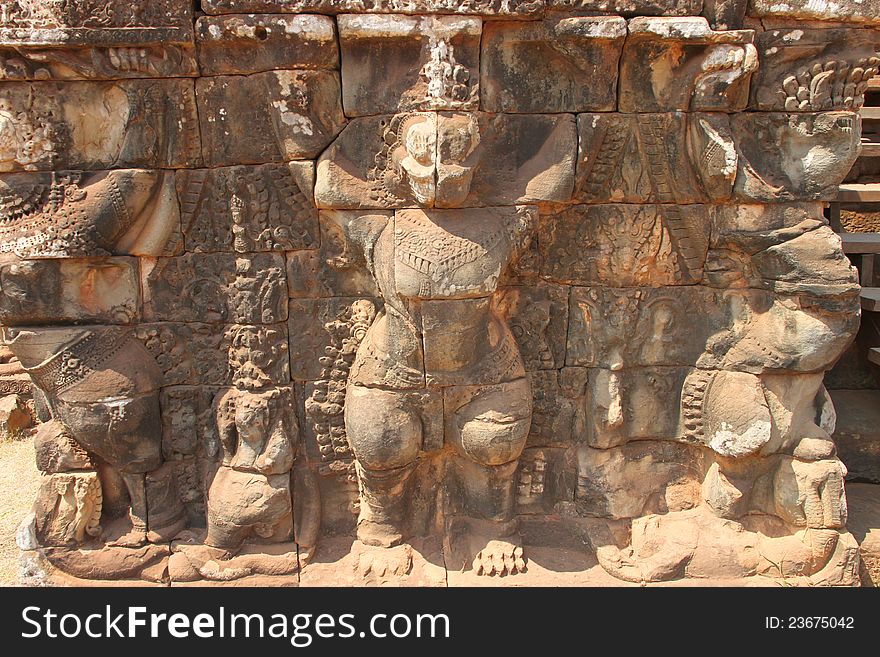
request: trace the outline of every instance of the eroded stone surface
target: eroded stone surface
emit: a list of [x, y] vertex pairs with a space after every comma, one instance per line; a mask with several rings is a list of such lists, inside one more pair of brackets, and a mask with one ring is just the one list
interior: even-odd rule
[[203, 75], [243, 74], [276, 69], [337, 69], [339, 56], [336, 39], [336, 26], [331, 18], [309, 15], [282, 16], [272, 15], [244, 15], [224, 17], [202, 17], [196, 23], [196, 37], [199, 48], [199, 63]]
[[110, 82], [19, 82], [3, 84], [0, 90], [0, 172], [21, 171], [47, 171], [61, 169], [103, 169], [114, 167], [176, 168], [197, 165], [201, 161], [198, 121], [192, 80], [134, 80]]
[[174, 174], [170, 172], [143, 170], [115, 170], [102, 172], [63, 171], [48, 173], [21, 173], [0, 175], [0, 202], [3, 206], [5, 222], [0, 231], [2, 238], [0, 251], [22, 257], [88, 257], [114, 255], [169, 255], [182, 249], [179, 208], [174, 192]]
[[218, 0], [207, 0], [202, 8], [209, 13], [274, 12], [311, 12], [336, 14], [359, 11], [364, 12], [416, 14], [425, 13], [454, 14], [458, 13], [505, 17], [528, 17], [540, 12], [544, 7], [544, 0], [408, 0], [401, 2], [393, 0]]
[[769, 18], [773, 18], [843, 22], [849, 22], [874, 25], [880, 22], [875, 7], [869, 2], [863, 2], [859, 0], [845, 0], [832, 3], [824, 2], [812, 2], [808, 0], [749, 0], [749, 11], [750, 15]]
[[880, 62], [876, 54], [880, 45], [880, 37], [871, 31], [848, 29], [834, 30], [820, 29], [778, 28], [759, 33], [755, 39], [762, 65], [753, 77], [751, 92], [752, 104], [756, 109], [767, 111], [814, 111], [859, 109], [864, 103], [864, 94], [869, 82], [877, 73]]
[[[340, 44], [342, 50], [343, 106], [348, 117], [416, 110], [459, 109], [477, 109], [480, 95], [479, 64], [482, 25], [480, 19], [445, 16], [431, 17], [342, 15], [338, 17]], [[377, 61], [383, 62], [381, 67], [374, 66]]]
[[221, 76], [200, 78], [195, 85], [200, 107], [200, 121], [206, 165], [211, 166], [275, 162], [315, 157], [330, 143], [346, 122], [340, 104], [338, 74], [330, 71], [287, 70], [261, 73], [245, 76]]
[[69, 322], [131, 323], [140, 317], [140, 292], [138, 283], [137, 259], [119, 257], [100, 261], [75, 259], [13, 261], [0, 266], [0, 281], [2, 288], [0, 295], [0, 320], [7, 326], [37, 324], [48, 321], [53, 317]]
[[[197, 17], [189, 1], [48, 3], [18, 0], [0, 10], [0, 266], [0, 391], [33, 392], [35, 450], [42, 481], [36, 504], [16, 535], [33, 581], [139, 580], [161, 585], [551, 585], [667, 582], [674, 579], [850, 586], [859, 582], [859, 546], [847, 531], [846, 468], [837, 455], [835, 428], [852, 477], [871, 476], [870, 448], [838, 419], [822, 375], [847, 350], [859, 323], [858, 277], [823, 215], [860, 150], [859, 106], [878, 67], [870, 16], [856, 3], [632, 0], [205, 0]], [[30, 403], [11, 395], [0, 406], [6, 430], [30, 420]], [[873, 578], [874, 536], [857, 521], [865, 582]]]
[[319, 160], [315, 195], [318, 207], [346, 209], [369, 208], [397, 208], [412, 205], [447, 207], [469, 207], [475, 205], [505, 205], [549, 201], [565, 202], [570, 199], [574, 173], [573, 149], [577, 141], [573, 115], [494, 115], [482, 113], [423, 113], [354, 119]]
[[145, 262], [143, 278], [145, 321], [200, 321], [222, 323], [239, 323], [272, 324], [285, 320], [287, 295], [283, 257], [275, 254], [255, 254], [245, 257], [229, 254], [194, 254], [170, 258], [162, 258]]
[[736, 111], [744, 109], [747, 103], [750, 77], [758, 67], [757, 53], [752, 43], [755, 34], [750, 30], [712, 31], [705, 18], [688, 17], [684, 18], [635, 18], [628, 22], [628, 35], [621, 58], [619, 110], [623, 112], [651, 112], [675, 110], [710, 111]]
[[[484, 29], [481, 80], [481, 109], [492, 112], [565, 112], [608, 111], [616, 109], [618, 62], [626, 33], [626, 22], [620, 17], [579, 17], [562, 19], [557, 22], [488, 23]], [[543, 67], [552, 67], [554, 74], [552, 82], [530, 73]], [[596, 79], [604, 80], [602, 85], [592, 84]]]

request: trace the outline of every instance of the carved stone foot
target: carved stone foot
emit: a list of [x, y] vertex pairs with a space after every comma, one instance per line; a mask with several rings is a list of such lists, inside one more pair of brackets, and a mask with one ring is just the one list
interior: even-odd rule
[[405, 543], [392, 547], [383, 547], [366, 545], [360, 541], [356, 541], [351, 549], [356, 558], [356, 571], [363, 579], [375, 579], [382, 583], [397, 577], [403, 577], [410, 573], [413, 563], [413, 551], [411, 546]]
[[117, 538], [107, 541], [106, 545], [118, 547], [139, 547], [147, 543], [147, 533], [145, 529], [133, 528], [131, 530]]
[[515, 521], [501, 523], [474, 519], [459, 519], [452, 524], [447, 540], [447, 566], [453, 569], [465, 569], [469, 564], [477, 576], [505, 576], [526, 572], [528, 562], [524, 556], [522, 541]]
[[485, 546], [477, 551], [472, 563], [472, 568], [477, 575], [496, 576], [512, 575], [525, 572], [526, 564], [523, 554], [522, 541], [518, 535], [515, 539], [493, 540], [488, 541]]

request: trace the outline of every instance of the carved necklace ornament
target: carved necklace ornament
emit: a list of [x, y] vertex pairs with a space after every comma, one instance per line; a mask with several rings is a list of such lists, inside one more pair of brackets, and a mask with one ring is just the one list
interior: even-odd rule
[[398, 261], [435, 280], [441, 280], [458, 269], [492, 253], [505, 236], [505, 227], [501, 225], [491, 226], [488, 231], [480, 230], [471, 237], [457, 235], [431, 221], [427, 216], [414, 213], [398, 213], [395, 224], [394, 237], [395, 256]]

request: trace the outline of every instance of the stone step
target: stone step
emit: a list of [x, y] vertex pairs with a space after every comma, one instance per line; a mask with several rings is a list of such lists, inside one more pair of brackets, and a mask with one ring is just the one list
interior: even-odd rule
[[868, 361], [880, 366], [880, 347], [873, 347], [868, 350]]
[[848, 518], [847, 527], [860, 545], [861, 566], [860, 571], [860, 578], [863, 586], [873, 587], [880, 586], [880, 486], [872, 484], [858, 483], [849, 483], [846, 487], [846, 492], [848, 507]]
[[862, 287], [860, 294], [861, 305], [862, 309], [871, 312], [880, 312], [880, 287]]
[[863, 107], [859, 112], [863, 121], [880, 121], [880, 107]]
[[880, 254], [880, 233], [840, 233], [844, 253], [851, 254]]
[[873, 134], [867, 134], [862, 136], [861, 149], [860, 157], [880, 157], [880, 136]]
[[875, 183], [852, 183], [840, 185], [836, 202], [842, 202], [854, 203], [865, 202], [880, 202], [880, 182]]

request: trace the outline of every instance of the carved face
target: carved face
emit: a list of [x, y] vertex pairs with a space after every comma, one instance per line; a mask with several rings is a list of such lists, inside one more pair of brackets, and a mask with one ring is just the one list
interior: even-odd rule
[[434, 165], [436, 140], [435, 123], [420, 115], [416, 115], [401, 125], [402, 152], [394, 155], [399, 158], [399, 165], [402, 170], [417, 201], [423, 204], [432, 204], [435, 196], [434, 181]]
[[254, 398], [243, 401], [236, 406], [235, 419], [236, 428], [241, 439], [250, 443], [261, 442], [266, 436], [271, 414], [267, 400]]
[[453, 116], [447, 116], [439, 123], [438, 128], [440, 146], [437, 164], [437, 202], [444, 207], [453, 207], [462, 205], [469, 193], [478, 155], [477, 148], [480, 142], [479, 124], [474, 114], [462, 114]]

